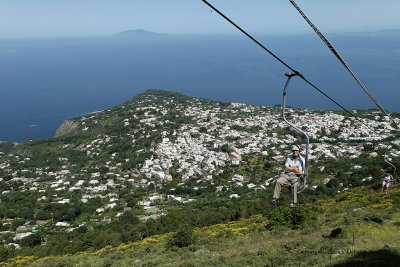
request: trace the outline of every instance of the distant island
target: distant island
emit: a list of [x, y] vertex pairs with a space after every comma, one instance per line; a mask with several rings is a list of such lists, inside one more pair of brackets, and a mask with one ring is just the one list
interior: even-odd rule
[[155, 37], [168, 36], [168, 34], [153, 32], [142, 29], [138, 29], [134, 30], [128, 30], [117, 33], [115, 36], [122, 37]]
[[380, 30], [379, 32], [392, 33], [400, 33], [400, 29], [382, 29], [384, 30]]

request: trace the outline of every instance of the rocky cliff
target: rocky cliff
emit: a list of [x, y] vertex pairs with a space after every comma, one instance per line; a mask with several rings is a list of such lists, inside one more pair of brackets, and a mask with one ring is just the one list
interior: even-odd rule
[[62, 124], [57, 130], [55, 134], [55, 137], [59, 137], [73, 132], [76, 130], [79, 124], [78, 122], [69, 120], [67, 120], [62, 123]]

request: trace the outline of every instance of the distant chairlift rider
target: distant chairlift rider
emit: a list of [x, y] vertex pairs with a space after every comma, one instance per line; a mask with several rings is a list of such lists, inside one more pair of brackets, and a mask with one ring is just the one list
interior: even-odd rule
[[382, 188], [381, 192], [383, 192], [387, 193], [387, 189], [388, 190], [390, 185], [393, 181], [393, 178], [391, 174], [390, 173], [386, 173], [382, 180]]

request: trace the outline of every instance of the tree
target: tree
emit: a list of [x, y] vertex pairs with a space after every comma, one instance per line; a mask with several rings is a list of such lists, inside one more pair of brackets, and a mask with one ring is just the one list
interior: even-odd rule
[[12, 247], [10, 247], [0, 246], [0, 261], [2, 262], [8, 259], [9, 258], [13, 257], [15, 254], [15, 249]]
[[24, 220], [26, 219], [16, 219], [11, 223], [11, 227], [12, 231], [14, 231], [20, 226], [24, 225], [26, 221]]
[[28, 247], [33, 247], [41, 244], [42, 236], [40, 234], [36, 233], [28, 236], [20, 240], [19, 243], [21, 246]]
[[135, 224], [139, 223], [139, 220], [137, 216], [132, 212], [128, 211], [129, 212], [125, 212], [120, 216], [119, 221], [120, 223], [125, 224]]
[[222, 144], [221, 151], [224, 152], [229, 152], [229, 145], [228, 144], [224, 144], [223, 146]]

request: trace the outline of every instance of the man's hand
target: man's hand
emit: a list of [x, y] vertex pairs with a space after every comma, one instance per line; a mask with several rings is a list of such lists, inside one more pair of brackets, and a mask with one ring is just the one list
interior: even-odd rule
[[302, 170], [299, 168], [291, 167], [287, 166], [285, 167], [287, 171], [294, 172], [296, 174], [302, 174]]
[[302, 170], [301, 172], [300, 168], [294, 168], [294, 173], [298, 174], [302, 174]]

